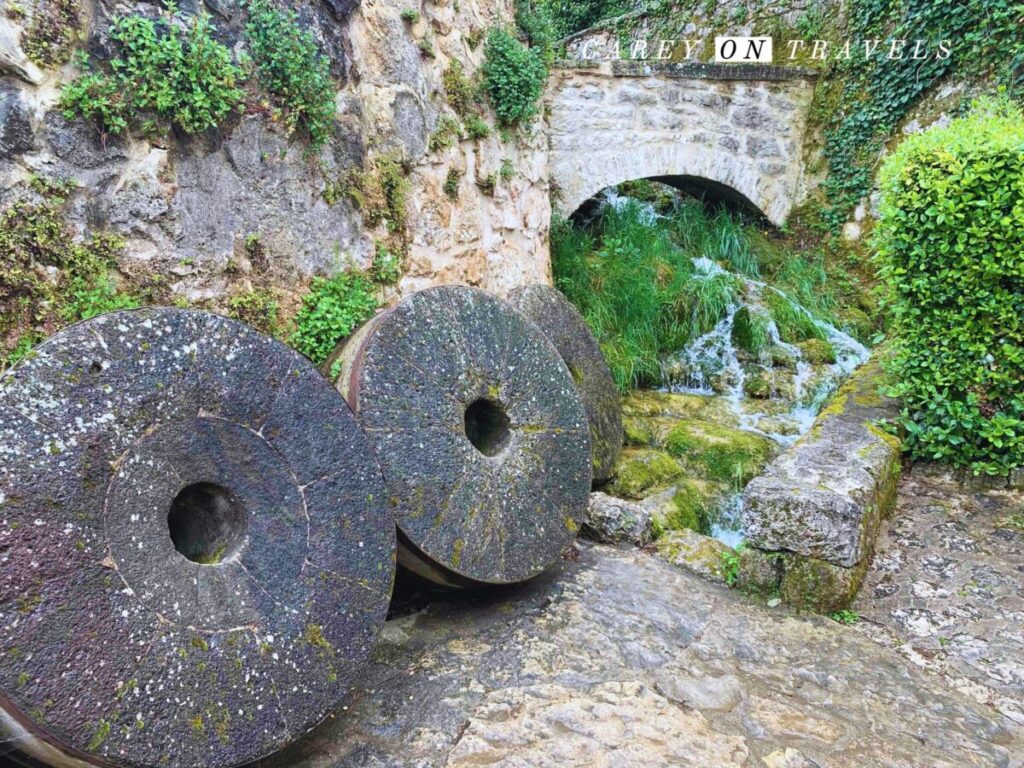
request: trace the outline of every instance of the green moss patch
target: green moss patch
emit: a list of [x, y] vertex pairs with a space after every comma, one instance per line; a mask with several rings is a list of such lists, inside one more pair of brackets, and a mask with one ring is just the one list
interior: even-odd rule
[[723, 500], [726, 490], [723, 485], [695, 479], [684, 479], [675, 486], [675, 492], [665, 505], [655, 512], [653, 520], [656, 538], [669, 531], [690, 530], [706, 535], [710, 535], [712, 522], [716, 509]]
[[640, 499], [657, 489], [664, 488], [683, 475], [684, 470], [678, 461], [666, 453], [655, 450], [625, 450], [615, 470], [615, 477], [607, 491], [613, 495], [626, 498]]
[[818, 339], [811, 339], [802, 342], [798, 345], [805, 361], [813, 365], [833, 364], [837, 361], [836, 351], [833, 345], [829, 341]]
[[688, 471], [700, 478], [732, 483], [742, 487], [760, 472], [772, 457], [775, 444], [767, 437], [707, 421], [693, 420], [679, 423], [666, 438], [666, 447], [669, 453], [679, 458]]

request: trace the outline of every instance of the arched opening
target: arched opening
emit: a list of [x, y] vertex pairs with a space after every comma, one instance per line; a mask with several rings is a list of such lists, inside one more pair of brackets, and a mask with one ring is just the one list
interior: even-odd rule
[[672, 189], [687, 197], [701, 201], [709, 212], [724, 210], [764, 227], [771, 226], [771, 222], [755, 203], [739, 191], [727, 185], [710, 179], [687, 175], [666, 175], [626, 181], [619, 185], [604, 188], [578, 206], [568, 217], [571, 222], [578, 225], [587, 223], [593, 219], [607, 201], [609, 190], [621, 191], [624, 187], [627, 191], [638, 184], [647, 183]]

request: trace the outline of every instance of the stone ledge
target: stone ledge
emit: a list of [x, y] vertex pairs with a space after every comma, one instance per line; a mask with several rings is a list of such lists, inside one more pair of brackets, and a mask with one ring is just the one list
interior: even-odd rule
[[637, 77], [658, 76], [681, 79], [729, 80], [750, 81], [784, 81], [806, 79], [815, 79], [820, 75], [817, 71], [808, 68], [757, 64], [723, 64], [692, 62], [655, 62], [635, 60], [591, 61], [576, 59], [564, 59], [554, 62], [553, 67], [560, 70], [579, 71], [618, 77]]
[[748, 546], [778, 556], [781, 591], [786, 601], [830, 611], [849, 603], [856, 593], [873, 551], [879, 523], [892, 509], [900, 467], [900, 441], [872, 423], [898, 414], [898, 402], [877, 394], [883, 378], [877, 354], [845, 384], [805, 437], [769, 465], [764, 474], [752, 481], [744, 491], [743, 531]]

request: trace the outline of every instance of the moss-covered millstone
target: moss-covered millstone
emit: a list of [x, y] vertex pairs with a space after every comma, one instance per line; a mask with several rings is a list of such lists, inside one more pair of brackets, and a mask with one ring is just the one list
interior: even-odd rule
[[577, 532], [586, 510], [591, 482], [590, 434], [585, 410], [569, 372], [553, 345], [531, 321], [505, 302], [477, 289], [447, 286], [416, 293], [365, 325], [341, 350], [338, 385], [359, 418], [381, 464], [400, 531], [400, 563], [426, 578], [454, 585], [515, 583], [531, 578], [555, 561]]
[[289, 743], [329, 714], [344, 697], [384, 623], [394, 571], [395, 534], [378, 465], [349, 408], [303, 357], [241, 324], [207, 313], [161, 309], [108, 314], [67, 329], [43, 344], [0, 381], [0, 707], [20, 725], [50, 745], [103, 765], [214, 767], [245, 764]]
[[582, 398], [590, 428], [594, 482], [603, 482], [610, 478], [623, 446], [623, 424], [619, 397], [611, 372], [595, 338], [580, 313], [558, 290], [546, 285], [533, 285], [518, 289], [509, 296], [510, 302], [536, 324], [554, 345], [570, 370]]

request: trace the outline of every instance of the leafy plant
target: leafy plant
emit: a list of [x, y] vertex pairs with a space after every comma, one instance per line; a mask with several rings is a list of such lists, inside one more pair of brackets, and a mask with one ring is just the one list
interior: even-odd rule
[[398, 283], [404, 272], [403, 256], [381, 243], [377, 243], [375, 247], [375, 255], [370, 269], [370, 273], [374, 281], [381, 285], [392, 285]]
[[502, 28], [494, 28], [489, 33], [485, 47], [485, 61], [483, 65], [484, 84], [499, 121], [503, 126], [514, 126], [533, 119], [539, 111], [539, 102], [547, 76], [547, 67], [540, 55], [520, 42], [511, 32]]
[[242, 71], [233, 64], [230, 51], [214, 39], [214, 29], [207, 14], [194, 16], [181, 30], [172, 17], [155, 20], [140, 16], [120, 17], [113, 22], [110, 35], [120, 54], [110, 61], [107, 70], [86, 74], [63, 86], [60, 104], [68, 118], [79, 116], [94, 122], [102, 133], [122, 134], [145, 112], [170, 121], [186, 133], [195, 134], [217, 126], [229, 115], [238, 109], [244, 95], [238, 86], [242, 78]]
[[346, 271], [328, 279], [318, 277], [313, 279], [309, 292], [304, 296], [301, 308], [295, 319], [296, 329], [290, 340], [293, 347], [312, 361], [317, 366], [322, 365], [340, 342], [349, 335], [362, 323], [373, 316], [379, 305], [372, 282], [362, 272]]
[[1001, 475], [1024, 464], [1024, 183], [1024, 112], [1006, 99], [978, 102], [967, 116], [906, 139], [885, 162], [880, 174], [882, 208], [875, 238], [883, 277], [892, 295], [894, 350], [889, 365], [896, 381], [894, 392], [904, 400], [903, 425], [907, 433], [905, 445], [911, 456], [971, 467], [975, 473]]
[[402, 11], [400, 15], [403, 21], [411, 25], [415, 25], [420, 19], [420, 13], [418, 10], [409, 8]]
[[721, 568], [722, 576], [729, 587], [735, 587], [739, 579], [740, 566], [741, 562], [742, 545], [736, 549], [728, 549], [721, 552]]
[[313, 149], [321, 147], [331, 138], [334, 123], [336, 86], [331, 76], [330, 61], [321, 51], [312, 33], [302, 28], [294, 11], [277, 9], [265, 0], [243, 0], [250, 14], [245, 33], [260, 84], [270, 93], [289, 131], [305, 133]]
[[445, 182], [442, 189], [449, 198], [454, 199], [458, 196], [459, 187], [462, 176], [462, 172], [452, 168], [448, 172]]
[[[949, 3], [944, 0], [916, 0], [898, 3], [891, 0], [851, 0], [849, 10], [850, 27], [845, 37], [856, 40], [884, 39], [873, 56], [855, 56], [835, 63], [826, 80], [834, 84], [821, 89], [826, 120], [824, 155], [830, 165], [825, 187], [830, 205], [824, 212], [824, 222], [836, 232], [853, 209], [870, 191], [877, 155], [899, 123], [934, 84], [953, 72], [993, 76], [1008, 87], [1019, 88], [1024, 84], [1020, 65], [1024, 60], [1024, 38], [1020, 34], [1024, 4], [1015, 0], [1000, 0], [984, 3]], [[932, 55], [922, 59], [907, 55], [900, 59], [889, 58], [888, 40], [933, 41], [938, 37], [952, 45], [945, 58], [937, 56], [933, 42]]]
[[829, 616], [832, 620], [844, 625], [851, 626], [855, 624], [860, 620], [860, 616], [856, 611], [845, 609], [832, 612]]
[[428, 149], [432, 152], [437, 152], [442, 151], [451, 147], [458, 143], [462, 138], [462, 132], [458, 121], [448, 115], [444, 115], [439, 119], [437, 127], [430, 137], [428, 143]]

